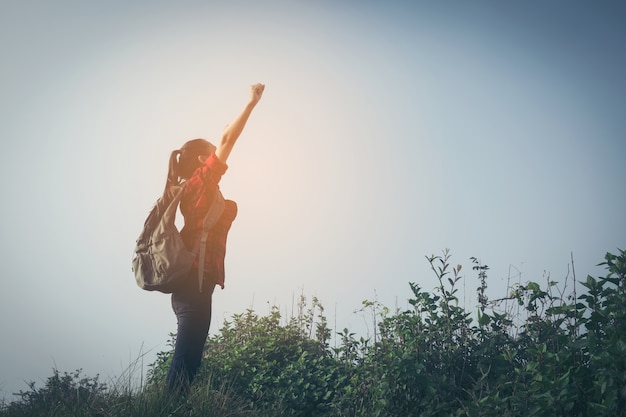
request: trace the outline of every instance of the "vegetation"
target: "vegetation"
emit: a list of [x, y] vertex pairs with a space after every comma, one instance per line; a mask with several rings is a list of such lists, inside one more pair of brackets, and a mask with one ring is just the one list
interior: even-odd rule
[[161, 352], [150, 368], [147, 382], [136, 391], [121, 384], [105, 385], [96, 378], [82, 377], [79, 372], [61, 375], [56, 370], [41, 389], [33, 384], [14, 401], [1, 407], [1, 417], [32, 416], [313, 416], [398, 416], [625, 416], [626, 404], [626, 252], [621, 250], [618, 255], [608, 253], [605, 258], [606, 277], [584, 279], [584, 290], [577, 296], [575, 279], [573, 292], [550, 281], [543, 286], [535, 282], [515, 285], [506, 297], [490, 302], [486, 295], [488, 267], [473, 259], [473, 268], [478, 276], [478, 308], [475, 313], [459, 306], [457, 286], [462, 279], [461, 266], [451, 267], [449, 252], [427, 259], [440, 284], [432, 294], [411, 282], [410, 308], [393, 312], [376, 301], [365, 301], [361, 310], [372, 314], [376, 331], [366, 340], [345, 329], [338, 334], [339, 344], [330, 347], [331, 335], [321, 303], [314, 297], [310, 303], [302, 296], [295, 316], [285, 320], [275, 306], [266, 317], [249, 310], [224, 323], [219, 332], [208, 339], [203, 367], [191, 393], [184, 399], [166, 398], [161, 391], [171, 352]]

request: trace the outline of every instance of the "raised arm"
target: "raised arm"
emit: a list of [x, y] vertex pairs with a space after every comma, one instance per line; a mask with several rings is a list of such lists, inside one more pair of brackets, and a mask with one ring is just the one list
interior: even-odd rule
[[266, 85], [258, 83], [251, 86], [250, 89], [250, 99], [242, 111], [233, 122], [224, 129], [220, 143], [219, 143], [215, 152], [217, 157], [221, 162], [226, 163], [235, 143], [241, 134], [252, 111], [261, 98]]

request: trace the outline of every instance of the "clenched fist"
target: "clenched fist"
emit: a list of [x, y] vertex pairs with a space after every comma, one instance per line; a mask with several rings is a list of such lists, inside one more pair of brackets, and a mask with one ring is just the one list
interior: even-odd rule
[[257, 84], [251, 85], [250, 90], [251, 93], [250, 102], [254, 104], [258, 103], [262, 96], [265, 86], [264, 84], [258, 83]]

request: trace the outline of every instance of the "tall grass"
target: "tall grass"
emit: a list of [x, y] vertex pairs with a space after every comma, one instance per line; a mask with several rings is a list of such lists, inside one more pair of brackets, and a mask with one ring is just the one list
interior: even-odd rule
[[626, 415], [626, 252], [621, 250], [618, 255], [605, 255], [606, 276], [579, 281], [585, 291], [569, 290], [548, 279], [544, 286], [532, 281], [514, 284], [503, 298], [490, 301], [486, 295], [488, 267], [472, 257], [473, 270], [478, 276], [476, 312], [469, 312], [459, 303], [458, 288], [464, 279], [461, 266], [451, 267], [450, 252], [427, 258], [439, 284], [432, 293], [411, 282], [407, 309], [392, 311], [376, 301], [364, 301], [361, 311], [370, 313], [376, 330], [372, 338], [359, 337], [348, 329], [336, 333], [339, 344], [330, 347], [331, 334], [321, 303], [314, 297], [310, 303], [302, 296], [294, 317], [284, 319], [276, 306], [264, 317], [251, 310], [236, 315], [207, 340], [205, 357], [199, 374], [187, 398], [169, 398], [162, 389], [172, 352], [161, 352], [137, 388], [132, 385], [142, 367], [134, 363], [119, 379], [106, 384], [95, 378], [82, 376], [80, 371], [61, 374], [57, 370], [40, 389], [33, 384], [14, 401], [1, 406], [0, 417], [79, 416], [145, 416], [354, 417], [499, 416], [617, 417]]
[[29, 390], [18, 392], [16, 400], [0, 404], [0, 416], [5, 417], [163, 417], [169, 416], [201, 417], [265, 417], [261, 414], [252, 412], [248, 406], [225, 384], [214, 390], [210, 375], [205, 375], [201, 384], [195, 384], [185, 398], [168, 396], [159, 384], [141, 384], [137, 386], [132, 382], [138, 380], [143, 381], [143, 372], [137, 362], [133, 362], [119, 377], [106, 383], [100, 381], [100, 376], [91, 377], [83, 375], [81, 370], [62, 373], [53, 368], [53, 375], [47, 379], [42, 387], [37, 387], [34, 382], [29, 383]]

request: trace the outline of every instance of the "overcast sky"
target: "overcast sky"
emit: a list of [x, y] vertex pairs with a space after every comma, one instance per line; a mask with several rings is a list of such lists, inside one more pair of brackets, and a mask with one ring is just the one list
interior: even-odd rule
[[0, 296], [0, 392], [3, 396], [27, 388], [26, 381], [43, 382], [56, 368], [63, 372], [79, 368], [106, 381], [117, 377], [144, 352], [144, 368], [163, 349], [177, 324], [167, 295], [142, 291], [136, 285], [131, 270], [132, 250], [147, 214], [164, 186], [169, 152], [196, 136], [214, 141], [245, 104], [250, 83], [266, 83], [265, 93], [231, 156], [221, 191], [240, 206], [228, 239], [226, 289], [215, 291], [212, 333], [227, 319], [249, 307], [264, 315], [274, 303], [288, 316], [298, 295], [318, 296], [334, 329], [347, 327], [365, 335], [371, 330], [370, 319], [354, 312], [366, 298], [405, 308], [412, 281], [431, 291], [437, 283], [424, 257], [451, 248], [452, 263], [464, 265], [462, 304], [475, 312], [478, 282], [469, 259], [472, 255], [488, 265], [489, 296], [504, 297], [508, 282], [571, 280], [571, 254], [577, 278], [601, 274], [604, 253], [626, 247], [625, 193], [626, 121], [626, 9], [619, 1], [436, 1], [180, 1], [5, 1], [0, 4], [0, 98], [3, 193], [0, 236], [3, 286]]

